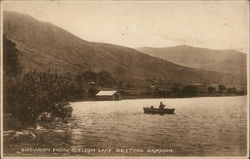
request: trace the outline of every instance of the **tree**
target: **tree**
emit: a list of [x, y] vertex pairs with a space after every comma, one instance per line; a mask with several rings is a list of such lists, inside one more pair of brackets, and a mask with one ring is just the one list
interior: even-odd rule
[[98, 81], [100, 85], [100, 86], [107, 87], [112, 87], [115, 83], [115, 81], [112, 76], [111, 73], [104, 71], [100, 72], [98, 74]]
[[174, 83], [172, 89], [173, 93], [176, 95], [180, 95], [182, 92], [182, 85], [180, 84]]
[[13, 95], [15, 91], [18, 87], [18, 84], [20, 84], [21, 75], [22, 71], [22, 68], [18, 58], [19, 51], [16, 48], [16, 44], [10, 40], [4, 35], [3, 38], [3, 83], [3, 96], [4, 112], [7, 112], [12, 109], [9, 103], [11, 102], [15, 102], [12, 98]]
[[196, 86], [190, 85], [186, 85], [188, 86], [183, 87], [183, 92], [185, 95], [192, 96], [196, 95], [198, 92], [198, 90]]
[[222, 93], [226, 90], [226, 87], [223, 85], [219, 85], [219, 92]]
[[21, 73], [22, 69], [22, 68], [18, 59], [19, 50], [18, 49], [17, 51], [16, 44], [10, 40], [5, 36], [3, 36], [3, 64], [4, 76], [7, 76], [12, 77], [17, 75]]
[[84, 80], [89, 82], [93, 81], [96, 82], [98, 74], [97, 76], [97, 73], [90, 71], [86, 71], [81, 75]]
[[215, 93], [216, 89], [213, 87], [208, 87], [208, 92], [211, 93]]
[[[64, 76], [49, 72], [42, 72], [32, 71], [34, 72], [29, 72], [25, 74], [16, 82], [9, 86], [9, 91], [5, 93], [6, 95], [4, 106], [5, 110], [15, 116], [19, 121], [25, 125], [34, 125], [38, 117], [44, 112], [51, 112], [55, 114], [53, 115], [58, 115], [58, 109], [63, 110], [67, 110], [62, 108], [68, 105], [68, 101], [76, 97], [79, 93], [79, 89], [75, 86], [74, 81], [69, 80]], [[69, 114], [62, 111], [61, 117]], [[57, 105], [61, 102], [62, 104]]]
[[237, 93], [237, 89], [234, 87], [230, 88], [228, 88], [227, 91], [228, 93], [235, 94]]
[[90, 87], [88, 90], [88, 94], [93, 98], [94, 98], [96, 94], [97, 94], [99, 90], [94, 87]]

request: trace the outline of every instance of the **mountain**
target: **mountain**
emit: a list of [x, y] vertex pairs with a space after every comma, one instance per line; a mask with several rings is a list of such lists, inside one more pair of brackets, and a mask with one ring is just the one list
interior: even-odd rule
[[185, 83], [202, 82], [215, 82], [227, 85], [241, 85], [246, 83], [245, 76], [237, 76], [230, 74], [221, 73], [213, 71], [205, 71], [186, 67], [175, 64], [162, 59], [145, 54], [137, 50], [130, 48], [116, 45], [86, 41], [79, 38], [67, 31], [50, 23], [39, 21], [28, 15], [14, 12], [4, 11], [3, 22], [3, 33], [5, 37], [15, 43], [19, 53], [18, 57], [25, 72], [32, 70], [46, 71], [50, 68], [56, 70], [60, 73], [64, 73], [69, 72], [73, 74], [81, 73], [88, 70], [97, 72], [102, 71], [109, 71], [115, 78], [127, 81], [145, 81], [149, 79], [160, 79], [166, 81], [172, 81], [185, 84]]
[[246, 54], [237, 51], [231, 50], [215, 50], [203, 48], [199, 48], [186, 45], [180, 45], [180, 46], [161, 48], [153, 48], [149, 47], [139, 48], [138, 50], [149, 55], [153, 56], [169, 61], [173, 62], [173, 63], [189, 67], [205, 70], [215, 71], [219, 72], [235, 74], [241, 75], [246, 73], [247, 64], [246, 63]]

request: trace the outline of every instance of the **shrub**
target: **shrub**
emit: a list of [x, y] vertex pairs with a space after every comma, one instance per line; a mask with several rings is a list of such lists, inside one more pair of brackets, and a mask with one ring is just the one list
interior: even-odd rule
[[183, 91], [184, 95], [189, 96], [193, 96], [197, 94], [198, 92], [198, 90], [196, 86], [190, 85], [186, 85], [188, 86], [183, 87]]

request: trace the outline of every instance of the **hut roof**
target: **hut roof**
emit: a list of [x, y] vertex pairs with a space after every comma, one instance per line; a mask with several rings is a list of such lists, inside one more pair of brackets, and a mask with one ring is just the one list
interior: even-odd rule
[[95, 95], [98, 96], [110, 96], [114, 95], [117, 91], [100, 91]]

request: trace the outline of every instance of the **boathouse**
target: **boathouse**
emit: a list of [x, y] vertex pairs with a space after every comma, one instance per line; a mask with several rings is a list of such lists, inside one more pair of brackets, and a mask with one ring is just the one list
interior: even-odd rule
[[101, 91], [103, 90], [99, 91], [96, 95], [96, 100], [121, 100], [122, 98], [121, 94], [117, 91]]

